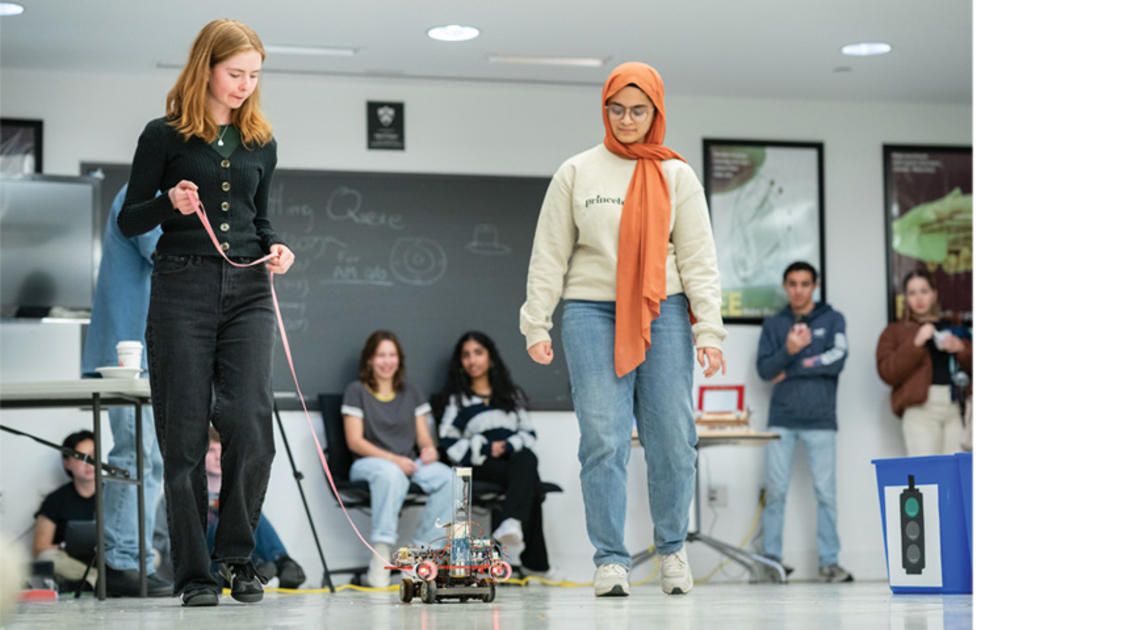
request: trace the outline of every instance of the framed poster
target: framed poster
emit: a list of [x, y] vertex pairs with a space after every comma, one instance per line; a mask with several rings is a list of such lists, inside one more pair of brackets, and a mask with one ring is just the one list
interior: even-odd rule
[[389, 150], [405, 150], [404, 102], [379, 102], [367, 101], [367, 143], [368, 149]]
[[43, 122], [38, 120], [2, 118], [0, 122], [0, 173], [11, 175], [42, 173], [43, 165]]
[[887, 248], [888, 320], [893, 322], [902, 316], [905, 300], [905, 288], [900, 285], [908, 273], [921, 267], [927, 269], [934, 277], [940, 305], [946, 317], [959, 324], [972, 326], [972, 147], [958, 146], [883, 145], [885, 184], [885, 223]]
[[814, 300], [825, 300], [823, 196], [823, 143], [746, 140], [703, 139], [704, 178], [722, 285], [722, 315], [726, 323], [762, 323], [763, 319], [781, 310], [788, 302], [782, 286], [782, 273], [794, 261], [809, 261], [820, 273], [820, 282]]

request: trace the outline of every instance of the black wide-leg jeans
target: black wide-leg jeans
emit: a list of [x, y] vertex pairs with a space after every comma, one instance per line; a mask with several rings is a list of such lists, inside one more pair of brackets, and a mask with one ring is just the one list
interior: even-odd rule
[[222, 481], [213, 561], [238, 563], [249, 561], [275, 451], [272, 418], [271, 367], [275, 327], [269, 275], [262, 264], [248, 268], [233, 267], [219, 257], [159, 255], [155, 259], [146, 335], [152, 400], [156, 430], [165, 465], [166, 504], [176, 594], [195, 586], [217, 587], [210, 575], [211, 560], [206, 543], [207, 487], [204, 461], [208, 448], [208, 425], [213, 423], [222, 441]]

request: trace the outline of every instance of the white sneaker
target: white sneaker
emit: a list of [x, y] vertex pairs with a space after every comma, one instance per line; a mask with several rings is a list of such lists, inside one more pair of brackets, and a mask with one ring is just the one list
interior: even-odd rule
[[372, 545], [378, 555], [374, 555], [371, 560], [366, 578], [368, 586], [375, 588], [386, 588], [389, 584], [389, 571], [387, 567], [391, 557], [390, 545], [378, 542], [373, 542]]
[[595, 595], [599, 597], [608, 596], [628, 596], [630, 591], [628, 579], [628, 571], [624, 566], [614, 563], [608, 563], [600, 566], [596, 569], [594, 580]]
[[562, 582], [565, 578], [563, 573], [558, 567], [551, 565], [549, 569], [545, 571], [538, 571], [529, 569], [524, 566], [521, 571], [523, 578], [536, 577], [542, 581], [535, 581], [540, 584], [545, 582], [558, 583]]
[[661, 585], [663, 591], [667, 594], [686, 594], [693, 588], [693, 580], [691, 570], [687, 558], [686, 550], [683, 546], [678, 552], [661, 557], [661, 570], [662, 574]]
[[525, 544], [521, 527], [521, 523], [518, 519], [512, 518], [506, 518], [493, 533], [493, 537], [506, 547], [508, 552], [517, 559], [525, 548]]

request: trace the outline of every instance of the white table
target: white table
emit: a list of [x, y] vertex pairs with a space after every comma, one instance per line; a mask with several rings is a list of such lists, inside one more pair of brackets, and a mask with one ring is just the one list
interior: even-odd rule
[[[761, 581], [761, 564], [771, 567], [779, 574], [781, 583], [786, 583], [787, 575], [782, 565], [762, 555], [751, 552], [701, 532], [700, 479], [700, 468], [699, 464], [700, 450], [705, 447], [724, 445], [739, 445], [762, 446], [772, 441], [780, 439], [777, 433], [730, 429], [698, 430], [697, 459], [694, 499], [696, 503], [694, 529], [687, 534], [686, 541], [694, 541], [703, 543], [746, 568], [750, 575], [750, 582], [755, 583]], [[647, 549], [634, 555], [631, 560], [632, 568], [652, 558], [652, 552]], [[633, 445], [640, 445], [636, 430], [632, 435]]]
[[[145, 537], [145, 509], [143, 477], [142, 406], [150, 402], [149, 380], [143, 379], [112, 379], [91, 378], [59, 381], [25, 382], [0, 382], [0, 409], [55, 408], [92, 408], [93, 414], [95, 477], [96, 528], [96, 565], [98, 576], [96, 593], [99, 600], [106, 599], [105, 542], [103, 518], [103, 484], [104, 480], [135, 485], [137, 489], [138, 511], [140, 596], [147, 597], [146, 570], [147, 553]], [[126, 479], [112, 476], [104, 479], [101, 437], [101, 409], [108, 406], [135, 406], [136, 479]]]

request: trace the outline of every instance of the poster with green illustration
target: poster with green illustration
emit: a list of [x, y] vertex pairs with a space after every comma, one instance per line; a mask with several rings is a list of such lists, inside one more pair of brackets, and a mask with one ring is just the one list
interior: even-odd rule
[[901, 286], [906, 275], [916, 269], [927, 269], [934, 277], [940, 305], [947, 318], [967, 325], [972, 323], [972, 282], [973, 260], [972, 224], [972, 149], [968, 147], [925, 147], [886, 145], [884, 149], [884, 167], [886, 171], [886, 241], [888, 245], [888, 317], [891, 322], [902, 316], [905, 302], [905, 288]]
[[[705, 182], [722, 286], [722, 315], [727, 322], [757, 323], [781, 310], [788, 302], [782, 287], [782, 271], [793, 261], [806, 261], [823, 271], [823, 251], [822, 143], [813, 143], [705, 139], [704, 144]], [[822, 281], [814, 297], [821, 302], [824, 294]]]

